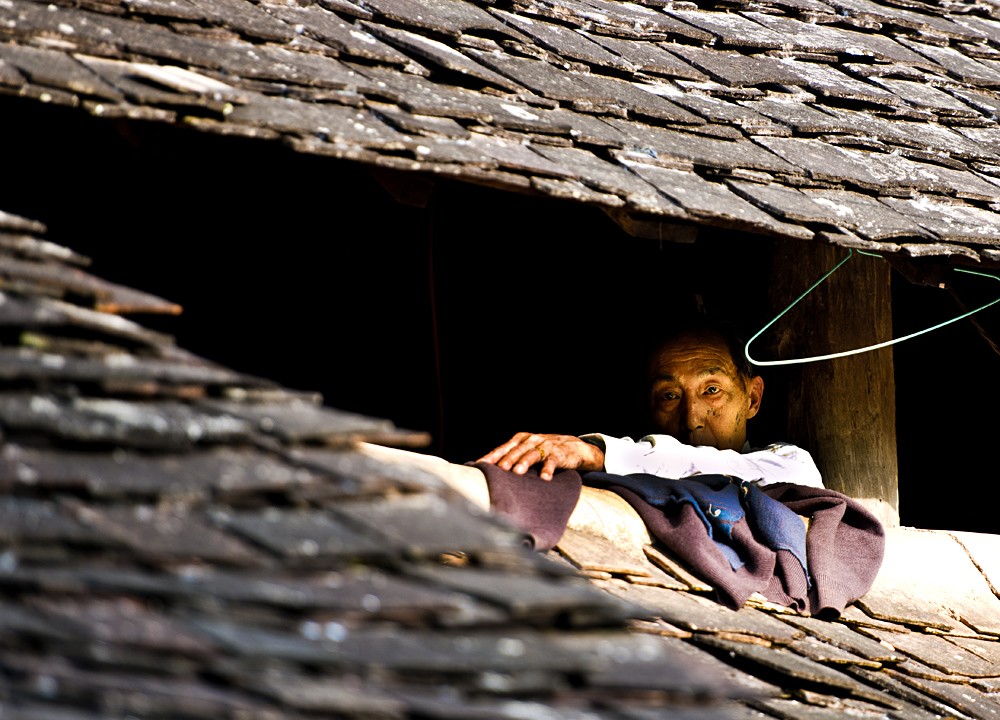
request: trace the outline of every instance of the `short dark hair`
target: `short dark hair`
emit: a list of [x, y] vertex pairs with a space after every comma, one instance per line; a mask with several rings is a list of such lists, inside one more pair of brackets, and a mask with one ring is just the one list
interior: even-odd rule
[[745, 340], [743, 334], [735, 323], [725, 319], [715, 318], [700, 314], [673, 317], [662, 326], [648, 347], [647, 358], [651, 358], [657, 350], [683, 337], [714, 336], [722, 340], [726, 347], [741, 379], [745, 382], [755, 375], [753, 368], [745, 352]]

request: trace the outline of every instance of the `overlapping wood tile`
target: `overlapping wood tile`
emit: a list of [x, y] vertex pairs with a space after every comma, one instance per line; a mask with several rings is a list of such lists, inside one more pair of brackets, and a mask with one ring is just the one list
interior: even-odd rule
[[804, 82], [803, 76], [785, 65], [780, 59], [764, 55], [745, 55], [734, 51], [724, 52], [696, 46], [678, 44], [670, 48], [672, 52], [682, 57], [694, 66], [717, 81], [727, 85], [740, 87], [764, 84], [798, 85]]
[[700, 115], [710, 122], [739, 128], [747, 133], [757, 135], [773, 135], [786, 136], [792, 133], [787, 127], [737, 102], [709, 95], [699, 95], [694, 93], [670, 94], [674, 102]]
[[416, 28], [422, 28], [459, 37], [463, 34], [480, 33], [484, 34], [497, 33], [521, 40], [523, 36], [490, 15], [487, 10], [476, 5], [454, 0], [441, 0], [431, 3], [426, 3], [415, 0], [374, 0], [366, 5], [373, 14]]
[[1000, 705], [993, 698], [977, 689], [970, 684], [947, 682], [925, 678], [912, 677], [897, 671], [887, 670], [886, 675], [917, 690], [921, 693], [941, 702], [948, 708], [952, 708], [968, 716], [982, 720], [989, 720], [1000, 717]]
[[594, 24], [615, 34], [653, 41], [682, 39], [699, 42], [711, 41], [711, 34], [691, 24], [674, 18], [660, 11], [659, 7], [617, 3], [610, 0], [586, 0], [582, 2], [566, 1], [554, 2], [547, 0], [543, 2], [531, 2], [531, 12], [558, 19], [574, 21], [578, 24]]
[[737, 194], [778, 216], [790, 220], [809, 223], [823, 223], [848, 228], [867, 238], [874, 240], [883, 240], [895, 237], [911, 237], [924, 232], [917, 224], [908, 218], [893, 211], [870, 196], [845, 191], [827, 190], [798, 189], [773, 183], [767, 185], [731, 180], [729, 184]]
[[791, 18], [766, 13], [750, 12], [746, 16], [761, 24], [788, 37], [793, 49], [801, 52], [844, 54], [857, 57], [867, 57], [882, 62], [890, 62], [923, 67], [934, 67], [927, 59], [894, 41], [892, 37], [873, 33], [867, 33], [825, 24], [804, 22]]
[[957, 100], [951, 95], [936, 89], [931, 85], [910, 80], [885, 78], [876, 78], [871, 81], [897, 95], [913, 106], [933, 112], [940, 115], [960, 117], [978, 117], [978, 113], [967, 104]]
[[633, 149], [661, 164], [666, 160], [726, 170], [741, 168], [777, 173], [781, 172], [795, 173], [799, 168], [774, 153], [756, 144], [719, 139], [683, 132], [669, 130], [658, 127], [624, 122], [616, 118], [611, 118], [606, 121], [620, 131], [631, 141]]
[[447, 70], [481, 80], [486, 84], [510, 91], [516, 91], [520, 88], [519, 84], [498, 73], [484, 67], [464, 54], [443, 43], [412, 32], [370, 24], [365, 27], [372, 35], [401, 50], [420, 58], [422, 62], [437, 65]]
[[[84, 491], [99, 497], [115, 497], [156, 498], [174, 496], [202, 496], [207, 498], [211, 480], [192, 470], [200, 465], [201, 453], [192, 457], [174, 458], [147, 456], [120, 450], [114, 455], [67, 451], [50, 448], [4, 447], [0, 456], [0, 487], [9, 492], [18, 492], [20, 488], [33, 487]], [[219, 483], [223, 483], [227, 474], [224, 464], [218, 463]], [[262, 475], [267, 473], [267, 465], [262, 463]]]
[[709, 77], [670, 51], [675, 45], [658, 45], [602, 35], [595, 35], [591, 39], [618, 55], [638, 72], [697, 81], [705, 80]]
[[0, 349], [0, 377], [12, 381], [20, 379], [66, 378], [79, 383], [95, 383], [121, 390], [132, 386], [138, 394], [171, 394], [171, 387], [181, 394], [187, 387], [193, 395], [201, 394], [204, 388], [240, 384], [248, 386], [267, 386], [266, 381], [238, 374], [207, 362], [183, 362], [166, 359], [138, 357], [107, 347], [108, 353], [91, 358], [67, 358], [53, 352], [51, 348], [44, 350], [24, 347], [15, 349]]
[[802, 631], [795, 629], [763, 612], [750, 608], [743, 608], [738, 611], [731, 610], [714, 601], [677, 591], [639, 586], [619, 586], [613, 593], [624, 599], [649, 609], [651, 616], [661, 618], [671, 624], [693, 632], [717, 635], [735, 635], [757, 638], [769, 643], [786, 644], [803, 635]]
[[249, 100], [245, 94], [228, 84], [202, 74], [172, 66], [164, 67], [148, 63], [140, 63], [111, 60], [85, 55], [77, 55], [76, 59], [119, 89], [130, 102], [137, 106], [147, 106], [177, 108], [189, 108], [193, 111], [201, 111], [222, 118], [231, 110], [233, 104], [244, 104]]
[[418, 576], [433, 586], [461, 592], [507, 609], [507, 616], [538, 624], [544, 624], [555, 619], [577, 626], [621, 621], [632, 616], [636, 608], [596, 590], [593, 586], [574, 575], [533, 575], [527, 567], [519, 578], [511, 578], [509, 573], [497, 570], [468, 568], [427, 567], [419, 571]]
[[952, 77], [977, 87], [996, 87], [1000, 80], [1000, 72], [972, 58], [966, 57], [953, 48], [919, 42], [913, 40], [901, 39], [900, 41], [909, 48], [937, 63], [938, 67]]
[[248, 440], [255, 431], [249, 423], [235, 416], [209, 411], [199, 411], [184, 403], [164, 401], [138, 409], [126, 401], [109, 398], [78, 398], [67, 400], [54, 396], [38, 395], [31, 402], [23, 396], [7, 395], [0, 398], [0, 418], [6, 426], [20, 430], [46, 432], [72, 442], [114, 443], [127, 447], [154, 449], [188, 448], [199, 442], [220, 442], [239, 439]]
[[103, 100], [118, 101], [122, 99], [121, 92], [75, 60], [61, 52], [27, 47], [0, 45], [0, 55], [5, 63], [17, 69], [25, 78], [39, 85], [60, 89]]
[[313, 400], [292, 396], [270, 402], [242, 402], [238, 400], [202, 400], [197, 403], [205, 412], [220, 417], [236, 418], [240, 422], [262, 433], [276, 436], [287, 442], [316, 442], [345, 445], [361, 440], [386, 439], [396, 433], [404, 443], [418, 444], [427, 435], [414, 432], [410, 442], [402, 439], [408, 433], [397, 429], [388, 421], [359, 414], [333, 410]]
[[904, 655], [896, 651], [891, 642], [893, 635], [887, 633], [883, 640], [879, 641], [853, 630], [844, 623], [824, 621], [813, 618], [795, 615], [787, 615], [782, 620], [822, 640], [826, 645], [840, 648], [853, 654], [867, 659], [877, 665], [899, 663], [906, 659]]
[[613, 53], [585, 35], [557, 24], [527, 19], [521, 16], [498, 9], [492, 13], [506, 24], [519, 30], [539, 45], [564, 57], [583, 62], [593, 66], [603, 66], [616, 70], [631, 72], [636, 69], [620, 55]]
[[[1000, 229], [1000, 215], [986, 209], [971, 205], [939, 201], [924, 195], [912, 199], [894, 198], [883, 198], [882, 201], [901, 214], [908, 216], [926, 230], [943, 240], [958, 244], [963, 243], [993, 245]], [[960, 253], [968, 250], [957, 244], [953, 252]], [[914, 255], [920, 254], [920, 247], [914, 247]]]
[[[585, 167], [588, 180], [595, 187], [604, 191], [617, 193], [633, 208], [639, 211], [680, 217], [684, 217], [685, 213], [671, 201], [660, 194], [655, 187], [620, 164], [610, 163], [591, 154], [572, 148], [545, 147], [537, 149], [540, 154], [567, 167]], [[676, 209], [671, 214], [671, 205]]]
[[[893, 645], [896, 649], [919, 662], [949, 676], [978, 677], [998, 677], [996, 665], [948, 638], [924, 632], [892, 633], [872, 629], [866, 631]], [[905, 664], [899, 669], [903, 672], [915, 672], [910, 669], [911, 664]]]
[[74, 502], [70, 507], [72, 517], [110, 542], [127, 547], [150, 562], [177, 563], [191, 562], [197, 559], [220, 563], [225, 566], [250, 566], [263, 564], [267, 556], [232, 534], [217, 529], [209, 518], [191, 512], [182, 504], [157, 507], [139, 504], [114, 507], [106, 507]]
[[899, 678], [906, 678], [910, 683], [914, 680], [899, 673], [885, 669], [878, 671], [860, 667], [847, 667], [845, 672], [883, 690], [899, 700], [901, 711], [900, 717], [911, 717], [920, 718], [928, 716], [938, 718], [944, 716], [953, 715], [957, 712], [954, 706], [915, 685], [904, 682]]
[[665, 11], [670, 16], [710, 33], [718, 43], [730, 46], [766, 49], [791, 49], [794, 45], [794, 39], [783, 34], [772, 30], [743, 15], [734, 13], [715, 13], [692, 10], [669, 9]]
[[354, 557], [367, 558], [388, 557], [392, 552], [400, 550], [398, 546], [381, 543], [336, 517], [324, 512], [293, 512], [270, 508], [266, 510], [251, 512], [223, 512], [215, 514], [214, 520], [222, 526], [288, 559], [307, 563], [326, 562], [333, 560], [343, 561]]
[[811, 660], [824, 664], [833, 666], [844, 665], [859, 665], [876, 669], [881, 667], [881, 663], [863, 658], [839, 647], [829, 644], [811, 636], [793, 641], [789, 646], [791, 650]]
[[[120, 675], [90, 668], [80, 668], [69, 665], [51, 667], [34, 662], [29, 658], [8, 653], [1, 660], [17, 677], [16, 687], [20, 694], [37, 698], [17, 707], [14, 712], [20, 717], [37, 719], [68, 720], [72, 718], [100, 718], [112, 713], [121, 715], [155, 712], [159, 714], [201, 718], [237, 717], [242, 714], [277, 720], [274, 704], [246, 694], [181, 678]], [[52, 686], [58, 686], [63, 695], [95, 699], [105, 709], [92, 712], [84, 710], [67, 713], [53, 707], [50, 697]]]
[[[796, 226], [788, 226], [755, 206], [738, 199], [724, 184], [710, 182], [693, 173], [638, 163], [634, 163], [629, 166], [642, 178], [659, 188], [661, 192], [693, 215], [729, 225], [750, 228], [766, 233], [780, 231], [804, 238], [812, 236], [812, 231]], [[719, 211], [725, 206], [725, 211]]]
[[[531, 189], [552, 197], [613, 208], [620, 205], [624, 187], [595, 190], [594, 177], [561, 181], [532, 163], [506, 168], [462, 147], [475, 121], [505, 128], [505, 139], [530, 147], [536, 134], [561, 136], [565, 146], [593, 153], [589, 144], [651, 148], [678, 167], [693, 161], [698, 172], [776, 171], [774, 156], [765, 161], [747, 135], [805, 140], [802, 133], [835, 133], [807, 151], [797, 150], [784, 172], [799, 185], [804, 177], [902, 195], [917, 191], [989, 203], [993, 189], [961, 162], [970, 159], [988, 173], [992, 149], [959, 140], [932, 122], [937, 118], [990, 130], [999, 103], [993, 103], [996, 22], [980, 13], [965, 16], [851, 0], [833, 4], [812, 1], [768, 3], [738, 9], [641, 6], [601, 2], [535, 3], [499, 8], [454, 0], [427, 7], [391, 0], [364, 8], [345, 0], [300, 8], [272, 3], [246, 7], [238, 0], [130, 3], [131, 17], [100, 3], [60, 10], [59, 17], [28, 0], [12, 0], [0, 12], [7, 19], [0, 32], [13, 39], [45, 35], [48, 46], [16, 41], [4, 52], [20, 55], [22, 68], [8, 58], [3, 65], [10, 84], [25, 83], [20, 94], [88, 108], [105, 117], [186, 118], [191, 126], [224, 135], [282, 139], [297, 150], [408, 170], [427, 170], [505, 188]], [[702, 138], [723, 138], [732, 145], [697, 146], [684, 136], [642, 143], [635, 140], [682, 127], [695, 128]], [[864, 172], [835, 152], [836, 146], [865, 148], [876, 177], [866, 184]], [[740, 202], [723, 193], [713, 200], [712, 218], [739, 215]], [[780, 222], [756, 224], [770, 234], [805, 237]], [[179, 77], [182, 70], [204, 80], [203, 89]], [[884, 117], [851, 110], [859, 104], [867, 111], [882, 108]], [[418, 116], [448, 118], [448, 126]], [[901, 163], [897, 151], [919, 164]]]
[[[87, 524], [74, 517], [72, 513], [53, 501], [14, 497], [4, 497], [0, 502], [0, 537], [6, 545], [13, 546], [22, 541], [29, 549], [33, 544], [57, 546], [64, 543], [86, 546], [97, 546], [109, 544], [109, 539], [100, 533], [89, 528]], [[18, 555], [12, 555], [7, 558], [7, 564], [16, 564]]]
[[424, 493], [392, 499], [384, 499], [367, 502], [339, 503], [336, 507], [336, 515], [355, 525], [359, 523], [370, 533], [388, 538], [394, 547], [419, 557], [433, 556], [463, 548], [466, 553], [486, 552], [496, 548], [513, 549], [522, 546], [520, 535], [484, 518], [465, 514], [456, 516], [451, 512], [451, 504], [437, 495]]
[[692, 637], [693, 641], [707, 648], [720, 652], [734, 654], [743, 661], [760, 665], [767, 677], [769, 672], [794, 677], [806, 687], [831, 694], [847, 695], [875, 702], [891, 708], [895, 704], [890, 696], [883, 692], [871, 689], [838, 669], [834, 669], [804, 657], [760, 644], [749, 642], [741, 642], [709, 634], [699, 634]]
[[0, 319], [0, 326], [21, 326], [32, 331], [61, 326], [72, 326], [96, 338], [127, 342], [147, 346], [158, 347], [168, 344], [171, 339], [162, 333], [150, 330], [128, 319], [46, 297], [24, 298], [14, 294], [4, 296], [4, 312]]
[[678, 560], [663, 552], [654, 545], [646, 544], [643, 548], [644, 553], [653, 565], [662, 569], [671, 576], [676, 578], [691, 590], [696, 592], [709, 593], [713, 591], [712, 586], [694, 574]]

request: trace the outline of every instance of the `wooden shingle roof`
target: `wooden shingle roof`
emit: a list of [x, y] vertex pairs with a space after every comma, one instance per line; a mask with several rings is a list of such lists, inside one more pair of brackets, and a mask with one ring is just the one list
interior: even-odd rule
[[964, 265], [999, 266], [997, 191], [1000, 186], [1000, 10], [988, 0], [953, 3], [857, 0], [759, 0], [743, 3], [562, 1], [390, 0], [263, 1], [235, 0], [70, 0], [55, 2], [4, 0], [0, 5], [0, 93], [68, 106], [101, 118], [182, 124], [202, 131], [285, 143], [298, 151], [410, 172], [423, 173], [601, 206], [627, 226], [631, 217], [745, 230], [776, 237], [814, 239], [910, 258], [937, 258]]
[[371, 444], [416, 447], [427, 439], [382, 420], [329, 409], [320, 398], [213, 364], [119, 313], [176, 312], [171, 302], [103, 280], [89, 271], [87, 258], [45, 240], [40, 224], [0, 212], [0, 700], [3, 718], [409, 718], [509, 720], [532, 718], [641, 720], [645, 718], [1000, 718], [1000, 574], [997, 536], [895, 528], [890, 531], [884, 568], [871, 591], [834, 622], [801, 616], [762, 601], [733, 612], [712, 599], [711, 588], [654, 545], [612, 543], [603, 535], [571, 528], [554, 552], [527, 552], [519, 532], [456, 492], [443, 460], [408, 462], [371, 451]]
[[230, 370], [183, 351], [169, 337], [107, 310], [127, 302], [132, 311], [172, 312], [173, 304], [101, 280], [86, 269], [87, 259], [41, 238], [39, 224], [0, 213], [0, 625], [0, 707], [5, 718], [81, 718], [532, 717], [538, 707], [557, 718], [602, 716], [602, 692], [649, 709], [661, 701], [710, 708], [744, 690], [674, 654], [658, 637], [629, 633], [626, 623], [636, 609], [593, 587], [580, 575], [525, 549], [520, 533], [472, 505], [429, 472], [374, 460], [357, 450], [358, 440], [409, 446], [427, 439], [381, 420], [326, 408], [318, 398]]

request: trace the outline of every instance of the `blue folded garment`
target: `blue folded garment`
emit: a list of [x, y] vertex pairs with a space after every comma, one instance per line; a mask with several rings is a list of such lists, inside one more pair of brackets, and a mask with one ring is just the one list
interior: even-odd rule
[[698, 475], [680, 479], [670, 479], [648, 474], [617, 475], [601, 472], [592, 472], [584, 475], [584, 483], [611, 486], [616, 485], [631, 490], [655, 507], [664, 508], [674, 503], [689, 503], [704, 523], [709, 537], [715, 542], [734, 570], [743, 567], [744, 563], [732, 541], [732, 526], [745, 517], [755, 536], [771, 550], [788, 550], [798, 559], [809, 582], [806, 552], [806, 529], [800, 517], [786, 506], [763, 493], [755, 484], [725, 475], [711, 474]]

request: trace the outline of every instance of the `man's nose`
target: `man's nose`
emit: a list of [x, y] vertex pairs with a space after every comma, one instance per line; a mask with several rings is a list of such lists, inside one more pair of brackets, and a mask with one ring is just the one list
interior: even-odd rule
[[688, 430], [696, 430], [704, 427], [706, 414], [705, 409], [705, 404], [701, 398], [697, 395], [687, 395], [684, 399], [684, 421], [685, 425]]

